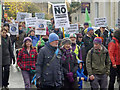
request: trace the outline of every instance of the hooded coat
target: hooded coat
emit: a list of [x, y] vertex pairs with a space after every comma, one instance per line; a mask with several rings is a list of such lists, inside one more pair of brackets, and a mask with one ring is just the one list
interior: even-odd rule
[[83, 72], [84, 72], [83, 65], [83, 61], [79, 60], [78, 59], [78, 64], [82, 63], [82, 69], [78, 68], [77, 73], [77, 77], [79, 78], [78, 85], [79, 89], [82, 89], [83, 80], [82, 82], [81, 77], [85, 78], [84, 79], [84, 81], [88, 81], [89, 78], [85, 76]]

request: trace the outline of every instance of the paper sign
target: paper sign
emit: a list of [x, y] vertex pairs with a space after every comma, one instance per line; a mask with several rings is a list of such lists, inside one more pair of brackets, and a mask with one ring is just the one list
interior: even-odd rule
[[18, 35], [19, 33], [18, 27], [18, 23], [14, 23], [16, 24], [10, 24], [10, 33], [13, 35]]
[[46, 35], [46, 30], [47, 22], [46, 21], [42, 19], [38, 19], [36, 24], [36, 28], [35, 33], [37, 35]]
[[107, 19], [105, 18], [95, 18], [95, 26], [98, 27], [106, 27], [107, 25]]
[[70, 27], [69, 22], [68, 16], [68, 12], [67, 9], [66, 4], [53, 4], [53, 12], [55, 23], [55, 28], [68, 27]]
[[68, 34], [74, 33], [78, 33], [78, 24], [70, 24], [70, 27], [65, 27], [65, 28], [64, 32]]
[[27, 27], [35, 27], [36, 25], [37, 17], [32, 17], [30, 18], [25, 18], [25, 22]]

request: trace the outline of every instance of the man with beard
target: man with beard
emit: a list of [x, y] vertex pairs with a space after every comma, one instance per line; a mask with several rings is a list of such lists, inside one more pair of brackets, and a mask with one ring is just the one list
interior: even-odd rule
[[[93, 41], [96, 36], [94, 34], [94, 29], [91, 27], [90, 26], [87, 30], [87, 34], [85, 35], [83, 39], [85, 47], [86, 52], [86, 56], [85, 54], [86, 57], [88, 52], [93, 46]], [[85, 62], [84, 65], [85, 63], [84, 74], [87, 75], [86, 64], [86, 60]]]

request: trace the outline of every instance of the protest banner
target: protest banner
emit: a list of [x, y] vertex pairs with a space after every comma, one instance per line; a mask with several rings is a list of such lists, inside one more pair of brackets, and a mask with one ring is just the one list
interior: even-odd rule
[[68, 12], [67, 9], [66, 4], [53, 4], [53, 12], [55, 24], [55, 28], [68, 27], [70, 27], [69, 22], [68, 16]]
[[25, 20], [25, 18], [33, 17], [32, 16], [32, 14], [30, 13], [22, 12], [18, 12], [17, 15], [17, 21], [22, 22], [26, 21]]
[[18, 27], [18, 23], [14, 23], [16, 24], [10, 24], [10, 33], [13, 35], [18, 35], [19, 33]]
[[95, 18], [95, 26], [98, 27], [106, 27], [107, 25], [107, 18]]
[[78, 24], [70, 24], [70, 27], [65, 27], [65, 28], [64, 32], [68, 34], [74, 33], [78, 33]]
[[30, 18], [25, 18], [25, 22], [27, 27], [35, 27], [36, 25], [37, 17], [32, 17]]
[[35, 34], [38, 35], [46, 35], [46, 30], [47, 22], [46, 21], [42, 19], [38, 19], [36, 23]]
[[37, 17], [37, 19], [45, 19], [45, 14], [43, 13], [35, 13], [35, 17]]

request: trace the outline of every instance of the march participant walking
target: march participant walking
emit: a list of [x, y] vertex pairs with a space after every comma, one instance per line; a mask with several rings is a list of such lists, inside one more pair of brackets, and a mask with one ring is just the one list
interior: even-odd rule
[[79, 45], [77, 45], [76, 40], [77, 36], [75, 35], [77, 34], [71, 33], [69, 37], [72, 43], [71, 45], [72, 47], [72, 51], [76, 54], [76, 58], [80, 60], [82, 60], [82, 53]]
[[107, 76], [109, 75], [110, 65], [109, 57], [108, 52], [109, 51], [105, 48], [106, 47], [102, 45], [102, 41], [101, 39], [97, 37], [98, 38], [95, 38], [93, 42], [94, 44], [93, 48], [90, 50], [89, 51], [87, 55], [86, 61], [86, 65], [89, 77], [90, 77], [90, 80], [92, 80], [90, 83], [92, 89], [95, 90], [99, 88], [100, 85], [100, 89], [105, 90], [107, 89], [108, 81], [107, 83], [108, 79]]
[[62, 88], [63, 74], [63, 73], [61, 61], [61, 53], [59, 49], [58, 48], [58, 42], [59, 38], [57, 34], [53, 33], [52, 32], [49, 36], [49, 40], [44, 47], [41, 48], [38, 55], [36, 67], [36, 71], [37, 85], [36, 84], [37, 88], [46, 89], [53, 90], [60, 89], [61, 86]]
[[[118, 30], [114, 32], [113, 37], [111, 41], [108, 45], [108, 49], [110, 57], [111, 63], [110, 77], [109, 90], [114, 90], [114, 86], [115, 80], [116, 75], [118, 74], [118, 78], [120, 78], [120, 30]], [[120, 88], [120, 82], [119, 84], [119, 90]]]
[[2, 39], [1, 37], [2, 43], [2, 87], [7, 88], [8, 88], [9, 82], [8, 83], [9, 79], [10, 69], [10, 65], [13, 61], [13, 64], [15, 64], [15, 58], [13, 53], [11, 40], [9, 36], [7, 34], [8, 31], [6, 29], [2, 29]]
[[71, 40], [68, 38], [64, 38], [62, 41], [62, 45], [61, 49], [62, 55], [62, 64], [64, 75], [64, 85], [63, 89], [66, 89], [64, 90], [69, 89], [73, 90], [78, 88], [77, 83], [77, 74], [76, 74], [78, 67], [77, 58], [76, 60], [76, 55], [72, 50], [71, 44], [72, 44]]
[[24, 42], [23, 47], [20, 51], [19, 50], [17, 61], [17, 63], [21, 70], [25, 85], [25, 88], [31, 88], [31, 81], [34, 74], [36, 68], [35, 67], [36, 62], [37, 58], [37, 53], [36, 49], [32, 48], [32, 39], [29, 37], [25, 37], [27, 38], [24, 38], [23, 44]]
[[84, 63], [84, 68], [85, 66], [84, 71], [84, 73], [87, 77], [88, 74], [86, 68], [86, 58], [88, 52], [93, 46], [93, 41], [96, 36], [94, 34], [94, 29], [91, 27], [90, 26], [87, 30], [87, 34], [85, 35], [83, 39], [85, 47], [85, 51], [86, 51], [84, 59], [85, 57], [85, 59], [82, 60], [85, 60]]

